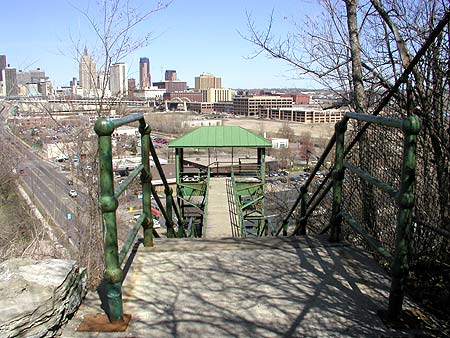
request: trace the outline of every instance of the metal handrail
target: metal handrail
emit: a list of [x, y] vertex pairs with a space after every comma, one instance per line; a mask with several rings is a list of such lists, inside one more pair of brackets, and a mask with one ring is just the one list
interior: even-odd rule
[[133, 170], [129, 175], [114, 191], [114, 196], [115, 196], [117, 200], [120, 196], [126, 189], [137, 176], [141, 173], [144, 168], [144, 164], [141, 164]]
[[283, 235], [287, 235], [287, 226], [292, 215], [301, 202], [305, 208], [307, 204], [311, 204], [313, 200], [321, 189], [323, 184], [317, 189], [315, 193], [308, 202], [305, 198], [305, 191], [306, 195], [310, 185], [312, 182], [314, 177], [321, 167], [325, 161], [332, 149], [335, 143], [336, 137], [336, 133], [334, 133], [321, 156], [318, 160], [314, 168], [310, 173], [308, 178], [304, 184], [300, 187], [300, 193], [297, 198], [290, 210], [286, 216], [283, 220], [281, 225], [278, 228], [275, 234], [277, 237], [283, 230]]
[[202, 223], [203, 221], [202, 236], [204, 239], [206, 236], [207, 218], [209, 190], [210, 186], [210, 168], [208, 167], [207, 171], [206, 186], [205, 190], [206, 188], [204, 199], [204, 204], [203, 208], [204, 212], [203, 217]]
[[178, 208], [173, 195], [173, 189], [169, 185], [166, 177], [161, 165], [158, 157], [156, 153], [156, 150], [152, 142], [150, 142], [150, 152], [161, 179], [163, 183], [165, 189], [166, 201], [166, 206], [169, 206], [166, 215], [165, 214], [166, 220], [166, 224], [168, 237], [177, 237], [173, 228], [172, 209], [174, 210], [177, 218], [178, 228], [184, 230], [184, 221]]
[[[163, 171], [158, 157], [153, 146], [150, 136], [151, 131], [143, 116], [143, 113], [137, 113], [122, 118], [114, 119], [99, 117], [95, 123], [94, 129], [98, 137], [99, 168], [100, 174], [100, 194], [99, 201], [104, 229], [104, 252], [105, 270], [103, 279], [106, 287], [108, 316], [111, 321], [121, 320], [123, 316], [123, 311], [121, 285], [123, 280], [123, 273], [122, 266], [135, 240], [140, 228], [143, 228], [143, 240], [144, 246], [153, 246], [153, 237], [159, 237], [153, 226], [153, 218], [151, 208], [151, 196], [153, 195], [165, 219], [169, 237], [176, 237], [173, 229], [172, 210], [177, 214], [179, 224], [183, 229], [182, 220], [172, 196], [172, 192]], [[114, 182], [112, 160], [112, 135], [115, 129], [123, 125], [138, 121], [141, 137], [141, 164], [120, 184], [114, 190]], [[138, 175], [140, 175], [143, 196], [142, 201], [143, 211], [126, 238], [120, 250], [118, 245], [116, 211], [118, 207], [118, 200], [120, 196]], [[152, 177], [150, 169], [150, 152], [166, 189], [166, 208], [161, 202], [151, 181]]]
[[232, 190], [235, 203], [238, 225], [238, 229], [240, 230], [240, 237], [245, 237], [247, 236], [247, 232], [245, 227], [245, 223], [243, 218], [241, 204], [235, 188], [236, 187], [236, 183], [234, 171], [232, 166], [231, 171], [231, 178]]
[[[410, 240], [413, 223], [413, 212], [415, 197], [414, 185], [415, 187], [416, 153], [417, 136], [421, 127], [419, 119], [415, 116], [410, 116], [402, 120], [379, 117], [368, 117], [367, 115], [351, 113], [345, 115], [344, 119], [336, 124], [336, 140], [335, 163], [333, 171], [333, 203], [330, 224], [330, 241], [335, 242], [339, 241], [341, 224], [343, 219], [358, 233], [362, 236], [371, 247], [386, 258], [391, 264], [392, 278], [387, 315], [390, 319], [397, 319], [401, 313], [406, 279], [409, 272], [409, 264], [408, 259], [411, 248]], [[379, 180], [353, 165], [345, 161], [345, 153], [344, 140], [347, 124], [349, 118], [390, 127], [401, 129], [404, 135], [403, 148], [402, 168], [400, 182], [400, 186], [398, 190]], [[398, 206], [397, 223], [395, 233], [395, 252], [392, 258], [387, 250], [347, 213], [341, 209], [342, 200], [343, 182], [346, 168], [352, 171], [361, 178], [374, 185], [394, 198]]]

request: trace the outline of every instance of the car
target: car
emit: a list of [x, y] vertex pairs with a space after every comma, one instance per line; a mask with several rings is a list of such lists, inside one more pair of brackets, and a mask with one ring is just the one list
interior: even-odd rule
[[73, 180], [71, 179], [67, 179], [66, 181], [67, 185], [73, 185]]
[[155, 218], [153, 218], [153, 228], [156, 229], [161, 227], [159, 220]]
[[77, 194], [76, 190], [72, 189], [69, 191], [69, 196], [75, 198], [73, 197], [77, 197], [78, 194]]

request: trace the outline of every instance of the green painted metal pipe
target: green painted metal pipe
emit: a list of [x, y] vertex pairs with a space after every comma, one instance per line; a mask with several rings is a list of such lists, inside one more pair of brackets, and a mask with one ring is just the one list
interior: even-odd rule
[[387, 314], [389, 319], [394, 320], [398, 319], [401, 313], [405, 289], [409, 271], [409, 258], [411, 250], [412, 235], [413, 210], [415, 202], [415, 183], [417, 134], [419, 133], [421, 127], [419, 119], [415, 116], [410, 116], [404, 120], [402, 127], [404, 134], [402, 173], [400, 187], [397, 201], [399, 208], [397, 219], [397, 223], [395, 243], [395, 254], [393, 263], [391, 268], [392, 272], [392, 279], [389, 297], [389, 304]]
[[124, 181], [124, 182], [117, 187], [114, 192], [116, 198], [117, 200], [120, 196], [126, 189], [133, 180], [141, 173], [144, 168], [144, 166], [145, 165], [141, 164], [137, 167], [136, 167]]
[[444, 225], [436, 226], [426, 222], [425, 220], [415, 218], [414, 221], [419, 225], [424, 227], [441, 236], [442, 236], [448, 240], [450, 240], [450, 232], [445, 230], [444, 227]]
[[[323, 164], [335, 144], [336, 138], [336, 132], [334, 132], [331, 138], [321, 156], [314, 167], [305, 183], [301, 186], [308, 190], [309, 187], [313, 180], [315, 175]], [[284, 220], [288, 221], [300, 202], [302, 198], [303, 197], [299, 194], [294, 204], [286, 216]], [[349, 119], [345, 120], [345, 117], [343, 120], [347, 121]]]
[[350, 112], [346, 112], [345, 116], [356, 120], [368, 122], [395, 128], [401, 128], [403, 123], [403, 120], [379, 116]]
[[336, 123], [335, 128], [336, 135], [335, 158], [335, 162], [332, 176], [333, 178], [333, 198], [332, 211], [330, 223], [330, 236], [329, 240], [332, 242], [338, 242], [339, 240], [342, 217], [340, 213], [341, 209], [343, 180], [345, 167], [344, 166], [344, 150], [345, 146], [344, 142], [345, 138], [345, 132], [347, 128], [347, 122], [344, 118], [341, 122]]
[[242, 213], [241, 205], [236, 189], [236, 181], [235, 176], [233, 168], [231, 172], [231, 177], [233, 193], [234, 198], [236, 207], [237, 216], [239, 227], [240, 233], [240, 237], [246, 237], [247, 233], [245, 227], [244, 221]]
[[332, 174], [332, 170], [335, 168], [333, 166], [327, 174], [326, 174], [324, 178], [320, 184], [309, 199], [307, 200], [306, 207], [307, 208], [314, 202], [317, 196], [321, 193], [323, 188], [327, 186], [326, 185]]
[[307, 220], [306, 215], [306, 206], [308, 198], [308, 195], [307, 190], [302, 187], [300, 190], [301, 197], [300, 214], [300, 218], [297, 223], [296, 226], [297, 231], [299, 235], [306, 235]]
[[260, 171], [262, 186], [260, 187], [261, 191], [262, 200], [260, 204], [260, 211], [263, 218], [259, 223], [259, 227], [261, 227], [265, 229], [264, 231], [260, 231], [260, 236], [266, 236], [268, 231], [267, 226], [268, 225], [265, 221], [265, 160], [266, 156], [265, 152], [265, 148], [262, 148], [261, 153], [261, 163], [257, 164], [260, 165]]
[[342, 216], [350, 226], [354, 230], [362, 236], [367, 242], [371, 248], [383, 256], [388, 262], [392, 262], [393, 258], [389, 251], [384, 248], [378, 240], [373, 237], [355, 220], [347, 213], [341, 211]]
[[165, 189], [166, 203], [167, 217], [165, 218], [166, 220], [167, 236], [169, 238], [175, 238], [176, 234], [174, 229], [173, 216], [172, 212], [174, 200], [173, 197], [173, 191], [171, 188]]
[[321, 194], [315, 199], [311, 205], [312, 206], [306, 206], [307, 210], [305, 214], [301, 219], [298, 227], [295, 228], [292, 235], [297, 235], [301, 222], [307, 222], [308, 219], [315, 209], [322, 201], [325, 196], [326, 196], [333, 186], [333, 181], [330, 181], [324, 188], [321, 192]]
[[114, 129], [120, 126], [128, 124], [132, 122], [138, 121], [142, 121], [143, 119], [143, 113], [141, 112], [133, 114], [132, 114], [125, 116], [121, 118], [110, 119], [111, 122], [114, 127]]
[[356, 174], [360, 177], [368, 182], [373, 185], [374, 185], [394, 198], [397, 198], [398, 192], [397, 190], [392, 187], [388, 184], [379, 180], [361, 169], [346, 161], [344, 161], [344, 166], [348, 169]]
[[148, 247], [153, 246], [153, 218], [151, 212], [151, 187], [152, 189], [151, 181], [152, 177], [150, 169], [149, 153], [150, 151], [150, 136], [151, 130], [149, 126], [145, 122], [142, 118], [140, 121], [139, 131], [141, 135], [141, 152], [142, 164], [145, 166], [141, 173], [141, 180], [143, 195], [142, 201], [143, 211], [145, 218], [144, 222], [142, 223], [144, 232], [144, 246]]
[[[164, 206], [161, 201], [154, 186], [152, 184], [151, 188], [152, 190], [152, 194], [166, 222], [167, 232], [167, 237], [171, 238], [177, 237], [174, 234], [172, 215], [169, 216], [169, 210], [168, 206], [164, 207]], [[173, 235], [174, 236], [170, 237], [169, 233], [172, 233]]]
[[202, 238], [206, 238], [206, 229], [208, 220], [207, 219], [208, 204], [209, 198], [210, 177], [210, 168], [208, 168], [207, 172], [207, 176], [205, 180], [205, 190], [203, 204], [203, 211], [204, 211], [202, 220], [203, 224], [202, 234]]
[[121, 290], [122, 286], [122, 281], [112, 283], [108, 281], [105, 283], [106, 291], [106, 297], [107, 301], [106, 308], [108, 309], [105, 309], [108, 315], [109, 320], [112, 322], [118, 322], [123, 320], [123, 311], [122, 294]]
[[119, 263], [121, 267], [122, 265], [124, 260], [133, 244], [137, 234], [145, 219], [145, 215], [143, 214], [141, 215], [140, 215], [135, 224], [128, 235], [120, 251], [119, 256]]
[[[172, 191], [167, 181], [165, 174], [158, 157], [156, 153], [156, 149], [154, 147], [153, 142], [150, 142], [150, 152], [161, 179], [163, 183], [165, 190], [166, 191], [170, 190]], [[168, 200], [168, 196], [170, 197], [171, 201], [170, 205], [173, 209], [174, 210], [178, 220], [180, 220], [179, 223], [182, 222], [183, 219], [181, 213], [178, 208], [174, 198], [172, 192], [172, 194], [166, 195], [167, 201]], [[177, 183], [179, 183], [178, 180], [178, 176], [180, 175], [177, 175]], [[172, 213], [172, 210], [168, 211], [168, 212]], [[166, 205], [168, 205], [167, 202], [166, 200]], [[178, 166], [175, 167], [178, 168]]]
[[104, 242], [104, 254], [105, 268], [104, 279], [106, 288], [108, 315], [110, 321], [117, 321], [122, 320], [123, 316], [121, 282], [123, 274], [119, 263], [117, 238], [116, 215], [115, 213], [118, 206], [118, 202], [114, 195], [114, 190], [112, 160], [112, 154], [111, 135], [114, 129], [109, 119], [99, 118], [95, 124], [94, 129], [98, 136], [99, 169], [100, 181], [100, 192], [99, 203], [102, 213], [103, 232]]
[[193, 217], [190, 217], [188, 225], [188, 230], [187, 237], [192, 238], [196, 237], [195, 236], [195, 232], [193, 222]]

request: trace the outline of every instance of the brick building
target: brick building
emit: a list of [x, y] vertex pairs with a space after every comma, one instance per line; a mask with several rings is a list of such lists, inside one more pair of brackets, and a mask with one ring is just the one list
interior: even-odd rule
[[293, 102], [292, 97], [270, 96], [235, 96], [233, 99], [233, 111], [235, 115], [239, 115], [249, 117], [258, 117], [261, 110], [266, 110], [269, 108], [292, 108]]

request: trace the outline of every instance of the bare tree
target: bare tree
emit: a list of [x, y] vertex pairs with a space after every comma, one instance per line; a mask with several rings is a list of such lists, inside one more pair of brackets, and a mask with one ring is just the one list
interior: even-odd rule
[[289, 141], [293, 141], [295, 134], [294, 129], [291, 127], [290, 126], [288, 122], [283, 122], [281, 127], [278, 131], [278, 132], [283, 138], [287, 138]]
[[312, 141], [311, 133], [307, 132], [302, 134], [299, 138], [301, 144], [300, 149], [300, 155], [302, 159], [306, 161], [306, 165], [308, 168], [311, 156], [314, 152], [314, 145]]
[[[88, 41], [71, 37], [74, 59], [82, 63], [87, 61], [83, 57], [85, 47], [89, 45], [99, 69], [88, 67], [90, 79], [95, 86], [93, 94], [96, 101], [97, 116], [110, 116], [113, 109], [124, 96], [115, 97], [115, 102], [109, 97], [108, 88], [110, 84], [110, 76], [113, 65], [123, 61], [135, 51], [149, 44], [153, 38], [152, 32], [142, 36], [137, 33], [137, 29], [149, 20], [151, 16], [168, 7], [173, 0], [161, 1], [152, 1], [145, 3], [129, 0], [106, 0], [98, 2], [90, 2], [87, 8], [81, 8], [76, 4], [72, 4], [83, 16], [95, 38], [94, 40]], [[79, 220], [82, 216], [86, 221], [79, 225], [80, 241], [80, 248], [78, 258], [88, 269], [90, 275], [91, 285], [95, 285], [101, 276], [103, 267], [102, 254], [102, 232], [101, 219], [98, 205], [99, 187], [96, 178], [98, 170], [97, 159], [97, 147], [96, 138], [91, 137], [91, 131], [81, 127], [76, 137], [78, 149], [86, 154], [85, 165], [80, 172], [80, 177], [88, 190], [88, 196], [87, 205], [79, 209]], [[85, 171], [89, 166], [89, 172]], [[127, 110], [121, 113], [126, 114]]]

